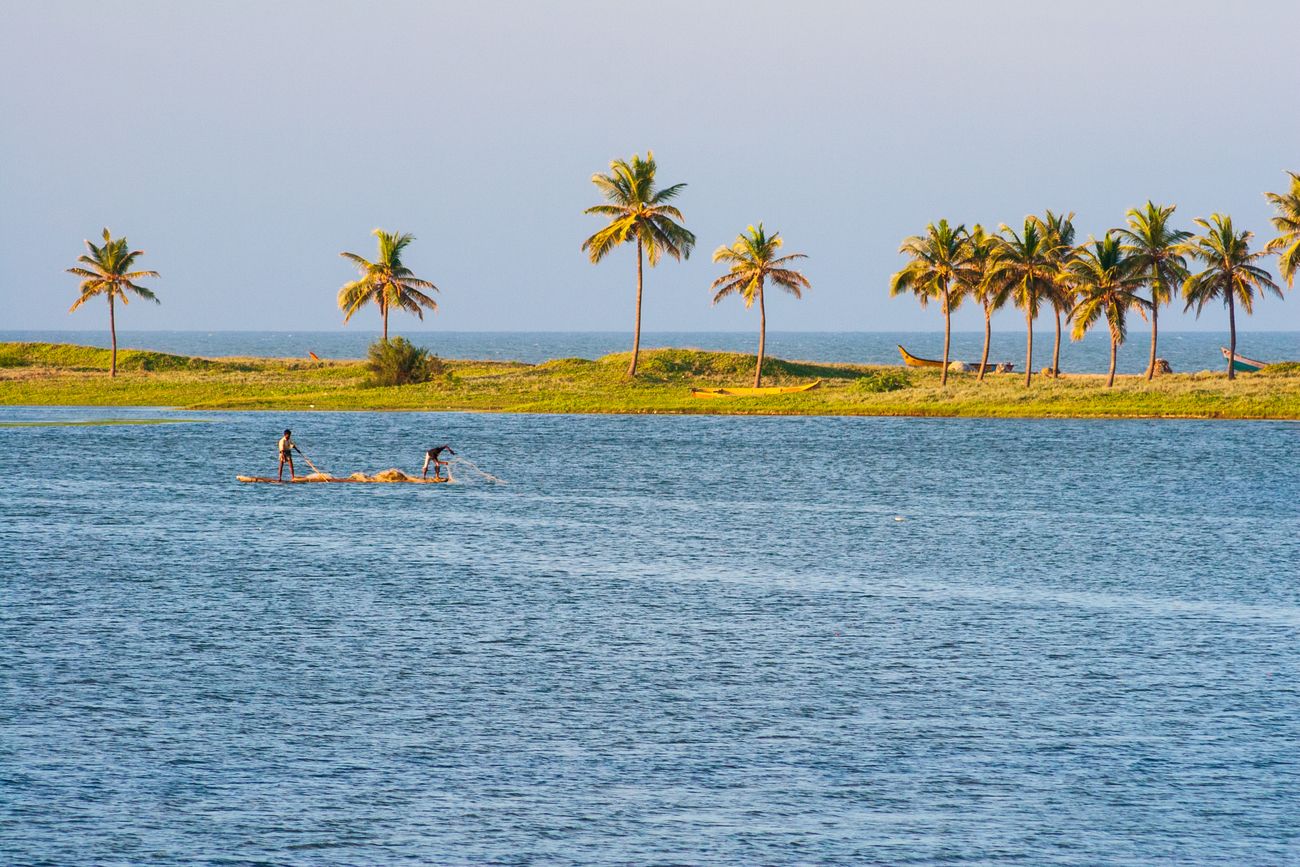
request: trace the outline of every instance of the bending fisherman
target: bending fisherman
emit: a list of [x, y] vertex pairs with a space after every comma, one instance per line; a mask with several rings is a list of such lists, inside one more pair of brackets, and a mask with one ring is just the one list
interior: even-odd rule
[[288, 463], [291, 473], [291, 480], [297, 479], [292, 457], [292, 451], [297, 451], [301, 454], [300, 450], [292, 440], [291, 430], [286, 429], [278, 443], [278, 451], [279, 459], [277, 480], [282, 482], [283, 466]]
[[452, 456], [456, 454], [447, 443], [427, 450], [422, 469], [422, 479], [426, 479], [429, 467], [433, 466], [435, 474], [435, 479], [441, 478], [440, 472], [440, 468], [448, 465], [448, 462], [439, 458], [444, 451]]

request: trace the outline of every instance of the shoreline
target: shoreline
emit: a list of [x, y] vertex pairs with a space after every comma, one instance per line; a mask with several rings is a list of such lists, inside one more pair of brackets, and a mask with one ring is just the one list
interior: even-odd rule
[[752, 385], [754, 355], [681, 349], [645, 350], [641, 356], [641, 377], [629, 381], [622, 376], [630, 355], [621, 352], [596, 359], [564, 358], [541, 363], [446, 360], [441, 372], [425, 383], [389, 387], [369, 386], [366, 364], [360, 360], [317, 361], [247, 357], [206, 358], [130, 350], [119, 350], [119, 376], [107, 377], [108, 350], [67, 344], [0, 343], [0, 406], [164, 407], [181, 410], [310, 412], [345, 411], [495, 412], [559, 415], [694, 415], [946, 418], [1144, 419], [1300, 421], [1300, 364], [1285, 364], [1229, 382], [1220, 371], [1164, 375], [1148, 382], [1140, 375], [1120, 374], [1113, 389], [1104, 388], [1105, 374], [1067, 374], [1056, 380], [1036, 374], [1032, 387], [1023, 386], [1023, 373], [990, 374], [980, 383], [974, 373], [950, 374], [947, 387], [939, 386], [939, 370], [769, 358], [764, 363], [764, 385], [789, 386], [819, 381], [817, 388], [798, 393], [700, 399], [690, 389]]

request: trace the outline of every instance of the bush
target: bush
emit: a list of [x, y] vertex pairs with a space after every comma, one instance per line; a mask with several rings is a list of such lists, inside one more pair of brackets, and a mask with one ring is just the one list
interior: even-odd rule
[[443, 361], [422, 348], [417, 347], [404, 338], [398, 337], [387, 341], [381, 339], [370, 345], [368, 352], [368, 367], [373, 376], [372, 383], [381, 386], [396, 386], [427, 382], [434, 376], [442, 374], [444, 370]]
[[853, 384], [852, 388], [856, 391], [868, 393], [879, 393], [895, 391], [910, 387], [912, 384], [910, 376], [904, 370], [879, 370], [867, 374], [857, 379]]

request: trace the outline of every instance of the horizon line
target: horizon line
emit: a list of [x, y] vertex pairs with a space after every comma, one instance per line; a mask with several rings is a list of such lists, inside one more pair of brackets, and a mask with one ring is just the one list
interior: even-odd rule
[[[117, 329], [119, 335], [128, 333], [249, 334], [354, 334], [361, 336], [381, 333], [379, 328], [372, 331], [356, 329], [227, 329], [166, 328], [162, 329]], [[625, 329], [402, 329], [401, 334], [431, 335], [448, 334], [629, 334]], [[766, 334], [943, 334], [943, 328], [921, 329], [834, 330], [826, 329], [768, 329]], [[752, 329], [642, 329], [642, 335], [651, 334], [729, 334], [752, 335], [757, 332]], [[1, 328], [0, 334], [14, 334], [28, 332], [76, 333], [97, 334], [107, 332], [107, 328]], [[1161, 328], [1161, 334], [1214, 334], [1223, 331], [1216, 328], [1194, 329], [1181, 329]], [[1300, 328], [1269, 329], [1245, 329], [1238, 327], [1236, 333], [1300, 334]], [[1024, 329], [992, 329], [991, 334], [1024, 334]], [[953, 334], [983, 334], [982, 329], [952, 329]], [[1128, 334], [1150, 334], [1149, 330], [1130, 330]]]

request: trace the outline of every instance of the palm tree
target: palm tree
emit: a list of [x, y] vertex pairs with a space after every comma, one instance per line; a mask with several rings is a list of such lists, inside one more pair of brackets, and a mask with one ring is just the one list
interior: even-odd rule
[[1090, 239], [1090, 246], [1085, 246], [1070, 265], [1072, 284], [1079, 292], [1080, 300], [1070, 312], [1073, 322], [1072, 339], [1081, 340], [1091, 326], [1104, 316], [1110, 333], [1110, 359], [1107, 387], [1113, 387], [1118, 346], [1124, 342], [1127, 332], [1127, 314], [1130, 308], [1151, 308], [1151, 302], [1138, 296], [1136, 292], [1144, 283], [1135, 261], [1129, 258], [1116, 235], [1108, 232], [1100, 242]]
[[437, 310], [437, 302], [420, 289], [439, 291], [433, 283], [416, 277], [402, 262], [402, 252], [416, 238], [408, 233], [392, 233], [376, 228], [372, 232], [378, 239], [378, 259], [372, 262], [355, 253], [343, 252], [339, 255], [357, 264], [361, 278], [343, 286], [338, 292], [338, 306], [344, 313], [345, 324], [361, 308], [372, 301], [379, 306], [383, 322], [383, 340], [388, 341], [388, 315], [393, 306], [404, 309], [423, 320], [423, 308]]
[[796, 253], [777, 257], [777, 253], [784, 244], [778, 232], [767, 235], [761, 222], [755, 227], [751, 224], [731, 246], [722, 245], [713, 253], [713, 261], [730, 264], [728, 272], [714, 281], [710, 289], [715, 292], [713, 300], [714, 305], [729, 295], [739, 294], [749, 309], [757, 298], [760, 314], [760, 333], [754, 387], [760, 387], [765, 347], [765, 331], [766, 325], [764, 287], [768, 280], [798, 298], [802, 298], [802, 290], [810, 288], [810, 283], [804, 275], [785, 266], [793, 260], [807, 258], [805, 254]]
[[1254, 234], [1247, 230], [1235, 231], [1230, 215], [1214, 214], [1208, 219], [1197, 218], [1194, 222], [1206, 231], [1181, 245], [1180, 251], [1202, 262], [1205, 269], [1186, 278], [1183, 284], [1183, 296], [1186, 303], [1185, 310], [1195, 306], [1198, 318], [1206, 303], [1222, 298], [1229, 312], [1230, 342], [1227, 375], [1229, 380], [1235, 379], [1234, 361], [1236, 348], [1235, 305], [1239, 303], [1248, 315], [1252, 310], [1256, 291], [1268, 290], [1281, 297], [1282, 291], [1267, 271], [1255, 264], [1265, 256], [1265, 252], [1250, 252], [1248, 245]]
[[1025, 386], [1032, 383], [1033, 325], [1043, 301], [1053, 299], [1058, 279], [1058, 258], [1053, 241], [1043, 230], [1039, 221], [1033, 217], [1027, 217], [1024, 222], [1022, 233], [1018, 234], [1004, 223], [999, 227], [1005, 238], [999, 238], [988, 280], [1004, 284], [1015, 304], [1025, 311], [1027, 326], [1027, 341]]
[[965, 267], [958, 278], [961, 282], [963, 292], [981, 303], [985, 319], [984, 342], [979, 371], [978, 380], [982, 381], [986, 372], [991, 336], [991, 315], [1005, 304], [1009, 296], [1009, 287], [1006, 281], [991, 281], [989, 278], [997, 245], [997, 239], [986, 232], [981, 225], [977, 224], [967, 233], [968, 255]]
[[1057, 215], [1048, 209], [1039, 222], [1052, 244], [1057, 272], [1054, 289], [1049, 298], [1055, 317], [1055, 337], [1051, 370], [1054, 377], [1060, 375], [1059, 356], [1062, 339], [1062, 315], [1069, 312], [1075, 305], [1075, 293], [1070, 276], [1070, 265], [1076, 254], [1074, 245], [1075, 231], [1073, 223], [1074, 213]]
[[1179, 249], [1192, 236], [1189, 231], [1170, 229], [1169, 222], [1176, 206], [1156, 206], [1149, 200], [1144, 209], [1130, 208], [1126, 214], [1128, 229], [1116, 229], [1117, 236], [1124, 240], [1123, 251], [1135, 270], [1149, 290], [1150, 302], [1145, 308], [1150, 310], [1151, 326], [1151, 342], [1146, 377], [1149, 381], [1154, 376], [1157, 351], [1159, 308], [1170, 301], [1187, 276], [1186, 260]]
[[962, 277], [969, 253], [964, 224], [952, 228], [945, 218], [937, 224], [929, 223], [925, 235], [912, 236], [904, 240], [898, 251], [910, 257], [908, 264], [892, 276], [890, 282], [890, 296], [896, 296], [904, 292], [913, 292], [922, 307], [926, 307], [931, 299], [939, 300], [945, 320], [943, 363], [941, 370], [941, 385], [946, 385], [949, 361], [951, 312], [959, 305], [962, 295]]
[[1268, 199], [1275, 207], [1278, 214], [1271, 219], [1280, 236], [1267, 243], [1266, 251], [1278, 254], [1280, 271], [1288, 286], [1293, 288], [1295, 275], [1300, 263], [1300, 175], [1288, 171], [1291, 179], [1290, 190], [1286, 194], [1266, 193]]
[[687, 184], [681, 183], [662, 189], [656, 189], [655, 176], [657, 166], [652, 152], [648, 150], [646, 160], [634, 154], [630, 162], [619, 159], [610, 162], [610, 174], [593, 174], [592, 181], [606, 197], [607, 203], [587, 208], [584, 213], [609, 217], [609, 224], [582, 243], [582, 250], [588, 252], [591, 261], [596, 264], [618, 245], [635, 239], [637, 254], [637, 285], [634, 336], [631, 361], [627, 375], [635, 377], [638, 363], [643, 285], [643, 252], [653, 268], [664, 253], [677, 260], [688, 258], [695, 242], [695, 236], [679, 223], [685, 219], [676, 207], [668, 203], [679, 195]]
[[117, 344], [115, 325], [115, 300], [120, 300], [123, 305], [129, 304], [127, 290], [142, 298], [160, 303], [155, 294], [148, 288], [138, 285], [134, 282], [147, 277], [158, 278], [160, 274], [151, 270], [131, 271], [137, 258], [143, 255], [144, 251], [129, 249], [126, 237], [113, 239], [109, 230], [104, 228], [102, 234], [104, 244], [97, 246], [88, 239], [84, 242], [90, 253], [78, 257], [77, 261], [88, 267], [67, 268], [68, 273], [83, 278], [79, 285], [81, 295], [71, 307], [69, 313], [76, 311], [87, 300], [102, 295], [106, 296], [110, 317], [111, 342], [112, 346], [110, 376], [116, 377]]

